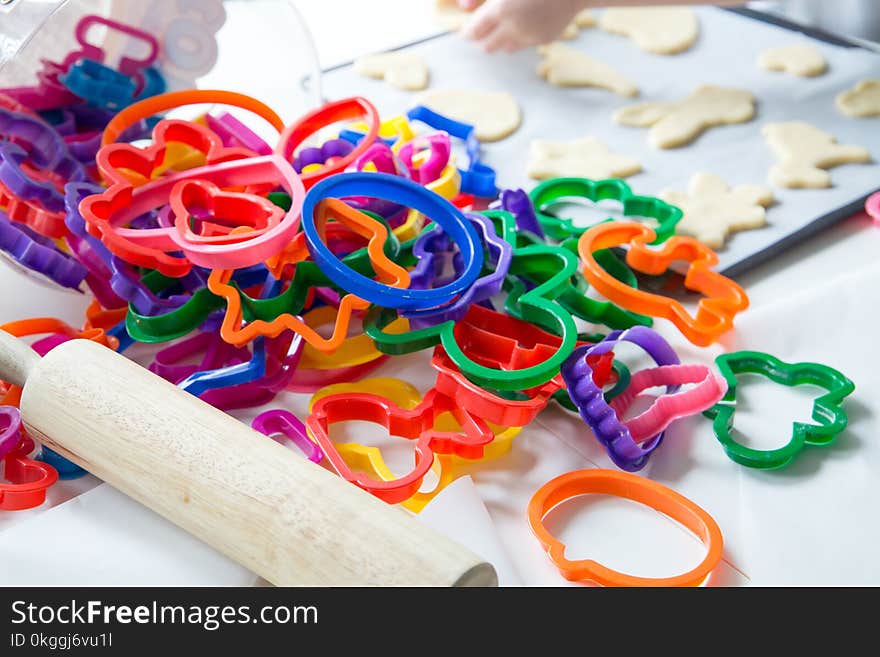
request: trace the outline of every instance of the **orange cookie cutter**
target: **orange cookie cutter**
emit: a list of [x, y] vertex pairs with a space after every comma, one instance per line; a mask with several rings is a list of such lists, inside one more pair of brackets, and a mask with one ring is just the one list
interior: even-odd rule
[[[301, 335], [309, 345], [324, 353], [332, 353], [341, 347], [346, 338], [354, 310], [365, 310], [370, 303], [352, 294], [345, 294], [340, 301], [335, 325], [330, 338], [325, 338], [300, 318], [288, 313], [281, 314], [271, 321], [255, 320], [242, 326], [244, 319], [240, 295], [237, 289], [229, 284], [233, 270], [213, 270], [209, 276], [207, 286], [212, 293], [225, 299], [227, 305], [220, 332], [225, 341], [236, 346], [241, 346], [260, 336], [275, 337], [285, 330], [291, 330]], [[389, 237], [389, 232], [382, 223], [336, 199], [328, 198], [317, 203], [315, 214], [315, 223], [321, 233], [331, 217], [344, 225], [358, 235], [367, 239], [367, 249], [375, 272], [382, 283], [399, 288], [406, 288], [409, 284], [409, 272], [386, 256], [384, 246]], [[309, 253], [301, 246], [293, 251], [302, 259]], [[290, 254], [285, 264], [290, 264], [295, 256]]]
[[[718, 255], [706, 245], [691, 237], [675, 236], [667, 240], [656, 250], [648, 246], [656, 237], [655, 231], [642, 223], [613, 221], [598, 224], [583, 233], [578, 242], [578, 249], [583, 265], [584, 275], [592, 286], [609, 300], [630, 311], [666, 319], [672, 322], [691, 343], [707, 347], [733, 326], [733, 317], [749, 305], [748, 297], [742, 287], [730, 279], [712, 270], [718, 262]], [[635, 289], [619, 281], [605, 271], [593, 256], [596, 251], [629, 244], [625, 262], [632, 268], [647, 274], [658, 275], [664, 273], [673, 261], [687, 261], [689, 265], [684, 281], [685, 288], [707, 295], [698, 302], [696, 316], [692, 317], [678, 300]]]
[[[675, 587], [698, 586], [704, 582], [721, 560], [723, 549], [723, 536], [715, 520], [698, 505], [671, 489], [658, 483], [631, 473], [604, 469], [587, 469], [567, 473], [548, 482], [535, 493], [528, 505], [528, 520], [531, 530], [565, 579], [572, 581], [590, 581], [605, 586], [634, 587]], [[610, 569], [590, 559], [570, 560], [565, 557], [565, 545], [550, 533], [544, 525], [544, 518], [557, 506], [566, 500], [586, 494], [604, 494], [631, 500], [646, 505], [675, 520], [699, 537], [707, 549], [706, 555], [700, 563], [688, 572], [673, 577], [653, 578], [632, 576]]]

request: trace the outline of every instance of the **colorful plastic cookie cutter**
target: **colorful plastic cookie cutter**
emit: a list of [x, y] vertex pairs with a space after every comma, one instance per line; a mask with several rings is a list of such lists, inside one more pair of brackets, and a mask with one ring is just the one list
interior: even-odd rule
[[147, 98], [130, 105], [118, 113], [105, 127], [101, 140], [102, 146], [115, 142], [126, 130], [142, 120], [147, 119], [160, 112], [192, 104], [221, 104], [239, 107], [259, 116], [265, 120], [280, 133], [284, 127], [283, 121], [269, 106], [247, 95], [223, 90], [188, 89], [180, 91], [173, 91]]
[[[332, 164], [340, 158], [347, 157], [355, 148], [350, 142], [337, 138], [326, 141], [319, 147], [303, 147], [293, 159], [292, 163], [295, 170], [301, 174], [308, 171], [318, 170], [326, 164]], [[373, 143], [358, 159], [362, 159], [374, 144]]]
[[58, 473], [52, 466], [32, 459], [28, 456], [34, 449], [34, 442], [29, 438], [25, 437], [19, 442], [18, 446], [2, 458], [5, 479], [10, 483], [0, 483], [0, 511], [16, 511], [38, 507], [44, 503], [47, 490], [58, 481]]
[[225, 146], [245, 148], [259, 155], [272, 155], [272, 148], [258, 135], [242, 122], [228, 112], [221, 112], [216, 117], [209, 113], [205, 115], [206, 126], [221, 138]]
[[[130, 303], [126, 319], [126, 329], [131, 337], [138, 342], [151, 343], [165, 342], [185, 335], [201, 326], [213, 312], [223, 310], [223, 299], [216, 296], [206, 287], [195, 291], [181, 306], [163, 313], [152, 315], [141, 314]], [[249, 268], [236, 271], [232, 279], [246, 288], [263, 283], [266, 277], [265, 270], [261, 268]], [[150, 272], [141, 280], [155, 292], [178, 283], [178, 279], [168, 278], [157, 272]]]
[[[548, 482], [535, 493], [528, 505], [528, 519], [531, 530], [564, 578], [571, 581], [596, 583], [603, 586], [648, 587], [671, 587], [698, 586], [704, 583], [721, 560], [723, 549], [723, 537], [717, 524], [707, 512], [693, 502], [673, 490], [651, 480], [627, 473], [601, 469], [590, 469], [566, 473]], [[549, 531], [544, 524], [545, 517], [556, 507], [567, 500], [586, 494], [611, 495], [643, 504], [675, 520], [696, 535], [706, 545], [706, 555], [700, 563], [686, 573], [670, 577], [654, 578], [632, 576], [610, 569], [590, 559], [570, 560], [565, 557], [566, 546]]]
[[115, 339], [108, 337], [103, 329], [93, 328], [78, 330], [58, 319], [49, 317], [31, 318], [18, 320], [0, 325], [0, 329], [15, 337], [23, 337], [50, 334], [60, 334], [72, 339], [87, 339], [115, 350], [117, 346]]
[[[398, 115], [380, 122], [378, 134], [378, 140], [383, 142], [397, 152], [402, 145], [414, 138], [414, 133], [406, 116]], [[365, 122], [359, 121], [351, 124], [339, 132], [339, 138], [344, 139], [355, 145], [359, 144], [369, 132], [369, 125]]]
[[[312, 403], [323, 397], [339, 394], [369, 392], [380, 395], [403, 408], [415, 408], [423, 400], [415, 388], [404, 381], [392, 378], [372, 378], [357, 382], [326, 386], [314, 395]], [[437, 482], [430, 491], [420, 491], [400, 504], [416, 514], [461, 473], [462, 467], [475, 461], [445, 454], [435, 454], [431, 469], [437, 477]], [[355, 443], [336, 444], [337, 450], [351, 466], [362, 470], [383, 481], [394, 481], [397, 477], [386, 465], [380, 449]], [[482, 460], [498, 458], [509, 451], [513, 440], [521, 431], [520, 427], [505, 428], [486, 423], [495, 434], [495, 438], [485, 448]], [[434, 428], [441, 431], [460, 432], [461, 428], [452, 413], [444, 413], [436, 418]]]
[[[577, 329], [572, 317], [552, 300], [557, 288], [565, 283], [576, 267], [576, 261], [559, 268], [556, 276], [522, 295], [517, 301], [520, 308], [528, 307], [526, 320], [495, 312], [474, 304], [458, 323], [449, 321], [400, 334], [390, 334], [383, 329], [396, 317], [395, 310], [373, 306], [364, 318], [364, 330], [384, 353], [395, 354], [409, 353], [441, 344], [455, 365], [472, 381], [482, 386], [498, 390], [521, 390], [540, 386], [558, 374], [560, 365], [571, 353], [577, 341]], [[537, 317], [543, 325], [555, 322], [562, 337], [543, 331], [529, 321]]]
[[[639, 346], [660, 366], [680, 364], [679, 358], [673, 349], [657, 332], [645, 327], [634, 327], [623, 331], [613, 331], [601, 342], [576, 349], [562, 365], [561, 374], [572, 402], [576, 405], [582, 418], [616, 465], [625, 471], [637, 471], [645, 466], [651, 453], [659, 446], [663, 438], [662, 432], [637, 444], [628, 429], [604, 398], [602, 387], [595, 383], [588, 357], [602, 354], [610, 351], [623, 341], [630, 342]], [[678, 385], [667, 386], [667, 394], [677, 393]]]
[[302, 174], [302, 181], [307, 190], [315, 184], [333, 175], [343, 171], [357, 159], [377, 139], [380, 122], [378, 113], [373, 105], [363, 97], [352, 97], [329, 103], [307, 114], [284, 130], [274, 151], [288, 162], [292, 162], [297, 149], [311, 136], [323, 128], [340, 121], [359, 119], [365, 119], [369, 126], [368, 133], [350, 153], [317, 170]]
[[[316, 267], [311, 270], [301, 261], [296, 268], [294, 278], [284, 293], [276, 297], [259, 301], [250, 299], [234, 286], [229, 285], [232, 270], [214, 270], [208, 280], [208, 287], [212, 293], [225, 299], [227, 306], [221, 329], [222, 338], [232, 344], [241, 345], [260, 335], [274, 336], [287, 329], [302, 335], [306, 341], [320, 351], [331, 353], [340, 347], [345, 339], [353, 311], [366, 309], [368, 302], [352, 294], [346, 294], [341, 300], [334, 329], [330, 338], [325, 338], [294, 315], [302, 311], [308, 287], [327, 282]], [[315, 225], [322, 224], [330, 216], [369, 240], [366, 249], [368, 261], [380, 279], [390, 285], [406, 285], [410, 282], [408, 272], [387, 257], [383, 249], [390, 234], [385, 225], [365, 214], [352, 209], [337, 199], [324, 199], [313, 209], [318, 216]], [[291, 262], [304, 260], [307, 252], [302, 244], [298, 254]], [[360, 253], [341, 261], [347, 266]], [[248, 323], [243, 326], [246, 310]]]
[[[522, 189], [506, 189], [501, 191], [497, 204], [499, 208], [510, 213], [515, 218], [515, 226], [518, 231], [526, 231], [530, 232], [540, 239], [544, 239], [544, 233], [536, 214], [530, 196]], [[496, 207], [492, 204], [491, 208]]]
[[45, 60], [41, 60], [42, 68], [36, 74], [37, 84], [33, 86], [8, 87], [0, 89], [5, 96], [32, 111], [47, 110], [66, 106], [80, 102], [80, 98], [71, 93], [59, 82], [58, 77], [66, 71], [58, 64]]
[[[518, 255], [512, 272], [517, 278], [508, 277], [508, 290], [512, 312], [517, 313], [516, 306], [523, 293], [556, 277], [561, 263], [567, 268], [572, 257], [576, 257], [576, 243], [564, 243], [560, 245], [549, 245], [529, 231], [519, 229], [513, 214], [502, 210], [486, 210], [481, 213], [492, 220], [498, 234], [514, 247], [514, 255]], [[620, 329], [638, 325], [652, 325], [651, 318], [626, 311], [609, 302], [588, 298], [586, 281], [577, 272], [565, 282], [559, 281], [555, 297], [559, 305], [570, 313], [588, 322], [601, 324]], [[629, 285], [637, 286], [636, 276], [607, 249], [596, 253], [596, 260], [614, 277]], [[533, 245], [541, 248], [520, 253], [518, 249]]]
[[[472, 225], [459, 210], [446, 201], [409, 180], [385, 174], [342, 173], [323, 180], [311, 188], [303, 205], [303, 229], [310, 254], [328, 278], [341, 288], [369, 302], [390, 308], [413, 309], [435, 308], [447, 304], [470, 287], [479, 275], [484, 255], [478, 234]], [[390, 287], [359, 274], [346, 267], [324, 243], [321, 235], [323, 223], [316, 211], [319, 202], [330, 197], [343, 197], [348, 196], [368, 196], [386, 199], [414, 209], [429, 217], [445, 231], [456, 244], [463, 261], [462, 274], [449, 284], [433, 289], [409, 289], [404, 286]]]
[[53, 450], [42, 444], [35, 460], [40, 461], [55, 469], [60, 480], [72, 480], [80, 478], [88, 474], [88, 471], [82, 468], [71, 461], [63, 457]]
[[544, 181], [535, 187], [529, 194], [539, 221], [545, 233], [554, 239], [560, 240], [581, 235], [588, 228], [576, 227], [572, 219], [556, 217], [545, 212], [551, 205], [568, 200], [579, 199], [586, 199], [594, 203], [604, 200], [613, 200], [621, 202], [624, 216], [634, 216], [651, 218], [657, 222], [653, 244], [663, 243], [673, 235], [676, 225], [682, 218], [682, 210], [656, 198], [635, 195], [627, 184], [619, 179], [592, 180], [584, 178], [555, 178]]
[[[365, 333], [359, 335], [349, 336], [336, 351], [329, 353], [322, 352], [307, 343], [299, 366], [306, 369], [327, 370], [333, 370], [358, 366], [374, 361], [382, 357], [382, 353], [376, 349], [374, 342]], [[330, 306], [320, 306], [310, 310], [303, 315], [304, 322], [314, 329], [324, 325], [333, 325], [336, 320], [337, 310]], [[407, 329], [406, 319], [400, 318], [388, 329], [391, 331]]]
[[21, 266], [44, 277], [49, 281], [64, 288], [78, 289], [88, 273], [85, 267], [69, 254], [59, 249], [53, 240], [31, 230], [27, 225], [13, 223], [4, 212], [0, 211], [0, 250]]
[[13, 451], [19, 444], [21, 440], [21, 422], [20, 413], [17, 407], [13, 406], [0, 406], [0, 458], [1, 458]]
[[[584, 275], [593, 287], [611, 301], [629, 310], [670, 320], [691, 343], [700, 346], [709, 346], [732, 327], [734, 315], [748, 307], [748, 296], [737, 283], [710, 269], [719, 262], [717, 254], [699, 241], [692, 238], [676, 236], [665, 241], [660, 249], [649, 248], [648, 243], [656, 242], [654, 230], [636, 222], [609, 222], [597, 225], [583, 233], [579, 240], [578, 247], [584, 267]], [[647, 274], [660, 274], [666, 271], [672, 262], [685, 260], [689, 265], [683, 284], [688, 289], [709, 295], [699, 300], [695, 317], [691, 316], [680, 302], [674, 299], [638, 290], [626, 285], [609, 275], [597, 261], [593, 252], [629, 243], [626, 260], [629, 267]]]
[[136, 80], [95, 60], [89, 59], [81, 59], [73, 64], [59, 79], [71, 92], [96, 107], [113, 111], [119, 110], [145, 98], [164, 93], [166, 89], [166, 83], [159, 71], [154, 68], [145, 69], [141, 78], [143, 82], [139, 93]]
[[[451, 143], [448, 135], [443, 133], [435, 133], [417, 137], [403, 144], [398, 153], [399, 158], [409, 172], [411, 179], [425, 185], [439, 179], [450, 159], [451, 153]], [[416, 154], [426, 153], [428, 156], [419, 161]]]
[[[295, 235], [300, 223], [299, 209], [304, 193], [299, 177], [285, 161], [275, 155], [255, 157], [199, 167], [136, 187], [115, 185], [102, 194], [85, 198], [79, 206], [92, 234], [98, 233], [109, 250], [129, 263], [156, 269], [168, 276], [184, 276], [193, 264], [214, 269], [230, 269], [243, 268], [260, 263], [276, 255]], [[137, 229], [120, 227], [146, 212], [160, 206], [170, 198], [176, 185], [193, 180], [207, 181], [218, 187], [229, 187], [270, 182], [280, 184], [294, 200], [293, 206], [275, 226], [263, 233], [242, 233], [243, 240], [228, 244], [206, 244], [191, 240], [187, 233], [174, 228]], [[184, 257], [169, 255], [176, 251], [183, 251]]]
[[468, 167], [459, 169], [461, 180], [461, 191], [475, 196], [487, 198], [494, 198], [498, 193], [495, 170], [480, 162], [480, 144], [473, 126], [462, 122], [456, 121], [440, 114], [424, 106], [415, 106], [408, 111], [407, 115], [410, 121], [419, 121], [433, 128], [444, 132], [463, 141], [468, 159]]
[[[841, 404], [855, 389], [854, 383], [837, 370], [825, 365], [809, 362], [787, 363], [767, 353], [752, 351], [741, 351], [721, 355], [715, 361], [728, 386], [727, 393], [721, 402], [703, 413], [713, 420], [713, 431], [730, 459], [747, 467], [762, 469], [778, 469], [787, 465], [807, 446], [826, 446], [833, 443], [837, 435], [847, 427], [848, 417]], [[737, 377], [741, 374], [756, 374], [784, 386], [813, 385], [822, 388], [826, 392], [813, 401], [812, 418], [816, 423], [793, 422], [790, 440], [785, 446], [770, 450], [760, 450], [748, 447], [736, 441], [732, 435], [734, 416], [736, 409]]]
[[88, 35], [94, 26], [99, 26], [105, 30], [120, 32], [135, 40], [145, 44], [148, 49], [147, 54], [144, 58], [138, 59], [128, 56], [122, 57], [117, 64], [118, 71], [127, 76], [135, 78], [138, 82], [136, 89], [138, 91], [146, 85], [142, 72], [154, 63], [159, 55], [159, 44], [156, 38], [151, 34], [127, 24], [97, 15], [92, 14], [82, 17], [78, 22], [74, 32], [81, 49], [69, 52], [60, 65], [61, 69], [68, 70], [76, 62], [83, 59], [90, 59], [101, 63], [105, 62], [107, 56], [103, 48], [95, 45], [87, 40]]
[[641, 370], [631, 375], [631, 384], [608, 404], [618, 418], [622, 418], [640, 393], [655, 387], [675, 387], [691, 384], [695, 384], [686, 390], [659, 396], [650, 407], [624, 423], [633, 441], [637, 444], [643, 443], [658, 435], [677, 419], [701, 413], [718, 402], [727, 390], [727, 382], [706, 366], [697, 364], [678, 364]]
[[873, 219], [876, 225], [880, 225], [880, 192], [878, 192], [868, 197], [865, 206], [865, 210], [869, 216]]
[[[305, 425], [321, 447], [334, 469], [340, 476], [389, 503], [400, 503], [416, 494], [427, 471], [431, 468], [435, 452], [439, 454], [455, 454], [467, 458], [481, 458], [484, 452], [484, 447], [493, 440], [494, 435], [484, 421], [455, 406], [449, 399], [432, 390], [420, 402], [418, 392], [414, 390], [408, 404], [399, 405], [392, 400], [377, 394], [345, 392], [322, 397], [317, 393]], [[340, 453], [328, 433], [331, 424], [351, 420], [364, 420], [383, 425], [395, 436], [415, 440], [415, 463], [412, 471], [391, 481], [384, 481], [353, 470]], [[452, 413], [462, 430], [457, 432], [441, 431], [434, 428], [437, 418], [444, 413]]]
[[[152, 372], [175, 384], [202, 370], [215, 369], [234, 360], [246, 362], [248, 354], [246, 348], [237, 348], [223, 341], [216, 333], [204, 331], [168, 346], [156, 352], [148, 368]], [[190, 362], [200, 355], [202, 360], [196, 362]]]
[[[402, 311], [403, 316], [408, 318], [415, 327], [447, 321], [457, 321], [465, 315], [470, 305], [486, 300], [500, 293], [510, 266], [513, 249], [509, 243], [497, 235], [490, 219], [478, 213], [470, 213], [465, 216], [479, 232], [486, 257], [483, 274], [467, 290], [451, 303], [436, 309]], [[443, 285], [448, 284], [448, 278], [437, 278], [445, 263], [442, 255], [451, 256], [455, 278], [462, 275], [463, 265], [459, 252], [452, 253], [452, 243], [450, 237], [437, 225], [433, 224], [429, 229], [421, 233], [413, 245], [413, 254], [418, 260], [416, 267], [410, 274], [410, 289], [427, 289], [436, 284]]]
[[281, 409], [272, 409], [261, 413], [254, 418], [251, 424], [253, 429], [270, 437], [274, 438], [279, 435], [283, 436], [291, 441], [310, 461], [319, 464], [324, 460], [324, 454], [320, 447], [313, 441], [309, 437], [305, 426], [299, 418], [289, 411]]

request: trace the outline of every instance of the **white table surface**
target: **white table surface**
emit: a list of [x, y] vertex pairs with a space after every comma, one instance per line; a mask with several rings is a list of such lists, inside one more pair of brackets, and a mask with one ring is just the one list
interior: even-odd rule
[[[751, 298], [751, 307], [737, 319], [737, 328], [710, 350], [689, 345], [664, 321], [657, 324], [686, 360], [709, 362], [723, 350], [749, 348], [769, 351], [786, 360], [818, 360], [838, 367], [856, 381], [857, 391], [848, 404], [851, 425], [833, 448], [808, 450], [790, 469], [773, 473], [751, 472], [727, 460], [712, 436], [708, 423], [697, 418], [678, 423], [643, 473], [694, 499], [715, 517], [725, 535], [724, 562], [712, 579], [712, 584], [880, 584], [880, 568], [874, 555], [880, 532], [873, 506], [880, 488], [875, 472], [880, 461], [880, 423], [874, 408], [880, 393], [880, 362], [872, 341], [880, 315], [876, 302], [880, 271], [880, 231], [863, 215], [854, 217], [738, 278]], [[91, 476], [53, 487], [47, 504], [35, 510], [0, 515], [0, 584], [121, 584], [250, 585], [259, 583], [256, 577]], [[561, 410], [550, 408], [515, 440], [511, 454], [496, 462], [476, 469], [445, 491], [423, 513], [424, 520], [482, 553], [499, 567], [503, 584], [564, 584], [525, 527], [525, 505], [533, 492], [553, 476], [580, 467], [608, 467], [608, 459], [582, 435], [582, 425]], [[569, 506], [554, 515], [553, 525], [577, 557], [589, 555], [638, 575], [669, 575], [700, 559], [699, 544], [659, 515], [632, 504], [604, 500], [597, 504]], [[297, 4], [313, 28], [323, 67], [351, 59], [361, 52], [383, 49], [433, 33], [429, 0], [376, 0], [366, 3], [302, 0]], [[80, 325], [87, 299], [45, 288], [5, 267], [0, 267], [0, 322], [50, 314]], [[759, 433], [766, 448], [786, 435], [792, 419], [808, 419], [810, 398], [761, 387], [738, 416], [738, 428]], [[420, 388], [431, 384], [423, 358], [401, 359], [382, 373], [411, 379]], [[353, 17], [367, 5], [392, 21], [371, 19], [371, 29], [362, 30], [366, 15], [355, 21], [340, 21], [341, 9]], [[302, 412], [307, 397], [286, 394], [280, 402]], [[402, 35], [398, 25], [413, 26]]]

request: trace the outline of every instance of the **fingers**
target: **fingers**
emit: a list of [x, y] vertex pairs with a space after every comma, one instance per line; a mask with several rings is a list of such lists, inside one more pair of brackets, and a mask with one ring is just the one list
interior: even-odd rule
[[483, 41], [499, 27], [501, 23], [500, 17], [498, 13], [485, 6], [479, 8], [461, 30], [461, 33], [465, 38], [476, 41]]
[[458, 0], [458, 6], [462, 9], [466, 11], [472, 11], [482, 4], [482, 0]]

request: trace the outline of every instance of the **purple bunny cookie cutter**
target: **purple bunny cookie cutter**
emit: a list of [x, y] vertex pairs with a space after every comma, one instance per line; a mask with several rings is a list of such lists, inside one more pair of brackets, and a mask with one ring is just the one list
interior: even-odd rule
[[[470, 305], [484, 301], [499, 293], [510, 265], [512, 257], [512, 246], [495, 232], [494, 226], [489, 218], [479, 213], [466, 213], [467, 217], [481, 235], [488, 264], [494, 267], [491, 272], [477, 279], [472, 286], [451, 303], [441, 307], [421, 310], [405, 311], [401, 314], [409, 319], [413, 328], [421, 328], [447, 321], [458, 321], [465, 315]], [[442, 254], [449, 254], [452, 244], [445, 232], [437, 225], [420, 235], [413, 246], [413, 255], [418, 258], [418, 263], [410, 275], [410, 288], [415, 289], [426, 289], [447, 282], [440, 276], [443, 267]], [[456, 277], [463, 268], [460, 255], [456, 252], [452, 259]]]

